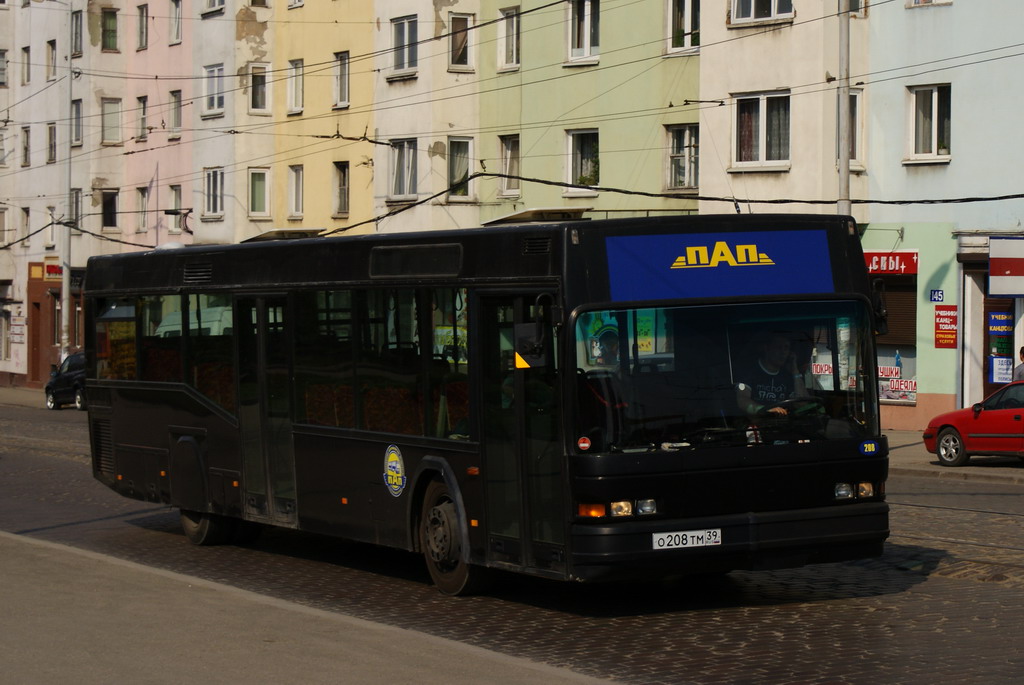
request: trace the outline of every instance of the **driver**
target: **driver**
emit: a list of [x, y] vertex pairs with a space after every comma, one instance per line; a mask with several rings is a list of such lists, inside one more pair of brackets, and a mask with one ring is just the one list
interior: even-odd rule
[[761, 337], [757, 347], [758, 357], [751, 366], [739, 375], [741, 379], [737, 386], [737, 402], [742, 411], [750, 415], [762, 413], [784, 416], [789, 413], [785, 407], [776, 405], [789, 399], [808, 396], [803, 376], [798, 370], [789, 339], [781, 333], [771, 333]]

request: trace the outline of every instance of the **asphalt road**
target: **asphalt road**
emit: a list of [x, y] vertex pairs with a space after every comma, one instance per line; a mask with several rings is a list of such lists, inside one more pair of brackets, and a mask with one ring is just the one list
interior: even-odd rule
[[[486, 597], [450, 598], [435, 592], [417, 556], [288, 531], [272, 531], [248, 547], [194, 548], [183, 539], [174, 511], [121, 498], [92, 480], [86, 455], [84, 413], [1, 407], [0, 412], [0, 531], [0, 599], [8, 610], [0, 609], [0, 632], [28, 643], [17, 651], [8, 636], [0, 642], [0, 661], [8, 668], [52, 667], [30, 683], [76, 677], [76, 682], [109, 682], [116, 675], [141, 682], [238, 681], [245, 668], [252, 665], [249, 682], [517, 682], [552, 682], [594, 678], [637, 683], [1017, 683], [1024, 677], [1024, 657], [1016, 648], [1024, 596], [1023, 486], [1014, 483], [897, 475], [889, 483], [893, 536], [882, 559], [765, 573], [731, 573], [727, 577], [642, 585], [576, 586], [507, 575]], [[37, 615], [23, 608], [33, 602], [42, 608]], [[129, 574], [124, 587], [116, 585], [121, 572]]]

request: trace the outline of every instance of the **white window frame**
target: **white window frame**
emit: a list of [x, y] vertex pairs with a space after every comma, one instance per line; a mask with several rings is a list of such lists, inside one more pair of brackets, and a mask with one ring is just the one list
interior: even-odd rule
[[666, 4], [668, 15], [666, 21], [667, 34], [666, 39], [666, 54], [692, 53], [697, 52], [700, 44], [700, 10], [700, 0], [668, 0]]
[[[248, 65], [249, 89], [247, 100], [249, 114], [264, 115], [271, 114], [272, 105], [271, 100], [272, 90], [270, 80], [270, 65], [265, 63], [251, 63]], [[260, 107], [256, 97], [261, 94], [262, 105]]]
[[57, 162], [57, 152], [58, 144], [57, 125], [54, 121], [47, 124], [47, 147], [46, 164], [53, 164]]
[[81, 146], [83, 143], [83, 100], [79, 99], [75, 99], [71, 101], [70, 141], [70, 146]]
[[0, 49], [0, 87], [8, 87], [8, 69], [7, 50], [3, 49]]
[[203, 8], [202, 13], [210, 13], [224, 10], [225, 0], [203, 0]]
[[31, 83], [31, 50], [30, 46], [26, 46], [21, 49], [22, 66], [21, 73], [21, 82], [23, 86]]
[[169, 113], [169, 138], [173, 139], [181, 137], [183, 110], [182, 91], [178, 90], [169, 91], [168, 99]]
[[23, 126], [21, 129], [21, 167], [29, 167], [31, 164], [31, 126]]
[[730, 24], [766, 22], [780, 20], [792, 20], [795, 15], [793, 5], [793, 0], [731, 0]]
[[101, 98], [101, 145], [122, 145], [121, 120], [121, 100], [117, 98]]
[[[519, 134], [499, 135], [499, 144], [501, 159], [501, 173], [514, 176], [521, 176], [521, 143]], [[499, 182], [499, 195], [503, 197], [519, 197], [521, 193], [521, 181], [517, 178], [503, 178]]]
[[691, 124], [666, 125], [667, 143], [667, 168], [666, 189], [671, 190], [696, 190], [699, 186], [699, 124]]
[[83, 51], [83, 10], [75, 10], [71, 12], [71, 21], [70, 36], [71, 48], [70, 53], [72, 57], [81, 56]]
[[287, 9], [293, 9], [298, 7], [302, 7], [304, 4], [304, 0], [288, 0]]
[[[567, 130], [567, 161], [566, 170], [568, 183], [575, 185], [590, 186], [600, 185], [600, 145], [599, 128], [586, 129]], [[587, 147], [591, 139], [596, 143], [596, 153], [593, 158], [589, 158]], [[585, 188], [569, 188], [565, 191], [571, 194], [590, 193]]]
[[[51, 249], [56, 245], [57, 224], [56, 207], [52, 206], [47, 206], [46, 211], [47, 225], [45, 239], [45, 244], [47, 249]], [[59, 330], [55, 330], [55, 344], [59, 344]], [[58, 317], [54, 320], [59, 322], [59, 306], [57, 307]], [[53, 298], [56, 300], [60, 298]]]
[[288, 219], [302, 219], [304, 212], [304, 165], [290, 165], [288, 168]]
[[334, 169], [334, 191], [335, 191], [333, 216], [342, 218], [347, 217], [350, 211], [351, 167], [349, 161], [336, 161], [333, 163]]
[[144, 4], [136, 6], [137, 14], [137, 50], [144, 50], [148, 49], [149, 27], [148, 28], [149, 14], [149, 9], [148, 4]]
[[[791, 161], [792, 149], [792, 130], [791, 99], [789, 91], [779, 92], [757, 93], [735, 96], [735, 103], [733, 121], [733, 150], [732, 161], [733, 169], [784, 170], [788, 170]], [[756, 140], [752, 149], [753, 159], [740, 159], [742, 146], [739, 139], [741, 128], [740, 118], [744, 104], [757, 104]], [[774, 107], [782, 104], [781, 100], [785, 101], [786, 122], [785, 141], [785, 157], [768, 159], [770, 148], [775, 141], [770, 137], [769, 118], [776, 113]], [[771, 104], [773, 111], [769, 113]]]
[[413, 138], [391, 140], [389, 187], [388, 195], [390, 199], [399, 200], [415, 198], [418, 190], [417, 155], [417, 139]]
[[392, 73], [402, 75], [410, 75], [416, 73], [418, 66], [418, 22], [417, 15], [410, 15], [392, 19]]
[[137, 117], [138, 127], [136, 136], [136, 140], [147, 140], [149, 131], [148, 126], [148, 96], [139, 96], [137, 99]]
[[469, 73], [474, 71], [473, 49], [474, 45], [471, 39], [475, 22], [475, 15], [464, 13], [449, 13], [448, 67], [448, 71]]
[[600, 0], [570, 0], [567, 8], [568, 16], [568, 59], [572, 62], [596, 62], [600, 54]]
[[501, 18], [498, 25], [498, 67], [499, 71], [520, 69], [520, 52], [521, 48], [520, 35], [520, 6], [506, 7], [500, 10]]
[[952, 0], [907, 0], [906, 5], [907, 8], [922, 7], [937, 5], [941, 5], [952, 4]]
[[[851, 167], [863, 168], [862, 151], [862, 141], [863, 93], [862, 89], [850, 89], [849, 93], [851, 106], [850, 117], [850, 163]], [[836, 134], [836, 159], [839, 160], [839, 132], [838, 111], [837, 111]], [[840, 102], [837, 92], [837, 109]]]
[[[117, 9], [109, 8], [101, 8], [101, 52], [119, 52], [119, 38], [118, 13]], [[112, 17], [112, 29], [106, 25], [108, 17]], [[107, 46], [109, 37], [111, 45]]]
[[[951, 159], [951, 114], [952, 104], [950, 83], [908, 87], [909, 104], [908, 111], [909, 120], [908, 161], [947, 162]], [[927, 131], [919, 131], [923, 124], [922, 119], [918, 114], [919, 104], [927, 102], [931, 116]], [[921, 149], [922, 141], [928, 149]], [[944, 127], [946, 132], [939, 135]]]
[[[248, 215], [252, 218], [269, 218], [271, 215], [271, 206], [270, 202], [271, 198], [271, 171], [268, 167], [248, 168]], [[261, 207], [254, 201], [256, 188], [255, 181], [257, 177], [262, 177], [262, 188], [263, 194]]]
[[204, 76], [203, 116], [218, 116], [223, 114], [225, 109], [224, 76], [224, 65], [222, 63], [204, 66]]
[[349, 51], [342, 51], [334, 53], [333, 80], [333, 92], [334, 102], [333, 107], [336, 109], [347, 108], [350, 104], [350, 55]]
[[0, 127], [0, 167], [7, 167], [8, 163], [7, 158], [8, 154], [6, 142], [7, 136], [7, 129], [4, 127]]
[[288, 61], [287, 78], [287, 94], [288, 114], [302, 113], [304, 105], [304, 60], [300, 59], [294, 59]]
[[47, 42], [46, 68], [45, 76], [47, 81], [52, 81], [56, 79], [57, 73], [57, 63], [58, 59], [57, 50], [57, 40], [51, 40]]
[[[82, 191], [81, 188], [71, 188], [69, 192], [68, 221], [73, 225], [76, 230], [80, 228]], [[79, 235], [78, 232], [72, 235]]]
[[181, 233], [184, 222], [184, 217], [182, 211], [182, 202], [183, 194], [181, 185], [169, 185], [169, 195], [170, 209], [176, 211], [171, 217], [168, 232], [174, 234]]
[[176, 45], [182, 43], [182, 0], [170, 0], [170, 11], [168, 35], [168, 45]]
[[[447, 169], [446, 177], [449, 188], [448, 201], [465, 202], [473, 201], [473, 183], [467, 178], [472, 174], [473, 164], [473, 137], [456, 137], [448, 136]], [[460, 170], [455, 167], [463, 157], [462, 149], [465, 153], [465, 180], [460, 188], [456, 187], [457, 180], [456, 175], [461, 175]], [[454, 152], [457, 147], [460, 151], [458, 157]]]
[[149, 202], [149, 187], [136, 187], [136, 233], [144, 233], [148, 231], [148, 226], [149, 210], [148, 206]]
[[203, 218], [224, 218], [224, 187], [225, 173], [223, 167], [206, 167], [204, 171]]

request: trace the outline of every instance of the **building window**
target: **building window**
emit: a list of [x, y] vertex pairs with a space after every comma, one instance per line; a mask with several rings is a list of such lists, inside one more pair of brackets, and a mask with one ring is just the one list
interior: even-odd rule
[[121, 144], [121, 99], [103, 98], [101, 101], [101, 123], [102, 127], [101, 144], [110, 145], [117, 145]]
[[6, 167], [8, 164], [7, 158], [8, 152], [6, 143], [7, 133], [7, 128], [0, 128], [0, 167]]
[[951, 127], [951, 85], [946, 84], [910, 88], [912, 104], [912, 159], [930, 159], [947, 158], [951, 153], [950, 141]]
[[519, 15], [520, 7], [502, 8], [498, 31], [498, 63], [499, 69], [514, 69], [520, 66], [520, 19]]
[[668, 48], [669, 52], [683, 51], [700, 46], [700, 0], [669, 0], [669, 25]]
[[30, 47], [23, 47], [21, 51], [22, 58], [21, 81], [23, 85], [31, 83], [31, 51]]
[[223, 113], [225, 104], [224, 85], [224, 68], [223, 64], [217, 64], [204, 67], [205, 74], [204, 85], [205, 89], [204, 96], [204, 115], [214, 115]]
[[392, 20], [393, 44], [393, 70], [398, 71], [415, 70], [418, 64], [417, 55], [417, 45], [418, 41], [417, 20], [416, 16], [408, 16]]
[[179, 44], [182, 40], [182, 7], [181, 0], [170, 0], [169, 35], [169, 44]]
[[335, 58], [333, 80], [334, 108], [343, 108], [349, 106], [349, 80], [350, 76], [349, 61], [349, 51], [333, 53]]
[[304, 190], [303, 186], [304, 178], [304, 167], [301, 165], [290, 165], [289, 170], [288, 188], [289, 196], [289, 218], [299, 218], [303, 215], [304, 209]]
[[416, 139], [391, 140], [391, 167], [392, 181], [390, 194], [392, 198], [407, 198], [417, 195], [417, 176], [416, 172], [417, 160]]
[[732, 0], [732, 11], [731, 18], [732, 22], [745, 22], [769, 20], [783, 18], [793, 18], [793, 0]]
[[76, 229], [80, 228], [82, 191], [80, 188], [71, 188], [69, 195], [68, 220], [71, 225]]
[[47, 164], [54, 164], [57, 160], [57, 123], [47, 123]]
[[304, 0], [288, 0], [288, 9], [304, 6]]
[[595, 58], [599, 55], [600, 13], [599, 15], [600, 4], [599, 0], [570, 0], [570, 59], [586, 59]]
[[569, 183], [582, 186], [593, 186], [598, 184], [600, 180], [599, 145], [599, 135], [597, 130], [586, 130], [568, 131], [570, 154]]
[[[850, 160], [851, 164], [860, 164], [861, 162], [859, 147], [860, 135], [860, 104], [862, 91], [851, 89], [849, 94], [850, 130]], [[836, 157], [839, 158], [839, 136], [838, 113], [837, 111], [837, 120]]]
[[102, 193], [101, 216], [102, 222], [102, 228], [106, 230], [118, 228], [118, 191], [114, 190], [104, 190]]
[[456, 71], [471, 71], [473, 66], [470, 57], [470, 32], [473, 25], [473, 15], [463, 14], [449, 14], [449, 69]]
[[148, 4], [144, 4], [137, 6], [137, 49], [143, 50], [148, 48]]
[[302, 112], [304, 103], [304, 67], [303, 60], [290, 60], [288, 68], [287, 91], [289, 112], [292, 113]]
[[184, 224], [184, 212], [182, 212], [182, 187], [179, 185], [169, 185], [170, 205], [170, 209], [174, 212], [171, 216], [169, 232], [174, 233], [180, 233]]
[[71, 12], [71, 26], [70, 30], [71, 52], [71, 57], [81, 56], [83, 50], [82, 46], [83, 26], [82, 22], [83, 18], [83, 14], [81, 10], [76, 10]]
[[766, 166], [790, 161], [790, 103], [789, 94], [762, 94], [760, 95], [737, 97], [736, 102], [736, 113], [735, 160], [736, 165], [757, 166]]
[[269, 177], [270, 173], [269, 169], [263, 168], [250, 168], [248, 173], [249, 179], [249, 217], [264, 218], [270, 216], [269, 193]]
[[224, 5], [224, 0], [204, 0], [204, 12], [214, 12], [223, 9]]
[[118, 21], [117, 10], [111, 9], [103, 9], [101, 12], [101, 47], [102, 51], [118, 51]]
[[669, 162], [668, 189], [686, 189], [698, 187], [699, 128], [695, 123], [690, 125], [668, 126], [669, 144]]
[[7, 234], [7, 212], [6, 208], [0, 207], [0, 249], [5, 249], [8, 245], [10, 239]]
[[182, 94], [180, 90], [176, 90], [169, 93], [169, 103], [170, 107], [169, 118], [169, 125], [172, 136], [177, 137], [180, 133], [182, 125]]
[[466, 199], [470, 197], [470, 183], [468, 179], [470, 171], [471, 147], [472, 138], [450, 137], [448, 141], [448, 182], [449, 188], [448, 193], [449, 199], [457, 198]]
[[349, 194], [350, 190], [349, 169], [349, 161], [334, 162], [335, 176], [335, 196], [334, 211], [335, 215], [348, 215], [350, 204]]
[[249, 88], [249, 109], [250, 113], [264, 114], [270, 113], [270, 109], [268, 79], [268, 67], [264, 64], [251, 64], [249, 67], [249, 75], [250, 79]]
[[21, 223], [18, 230], [18, 239], [23, 248], [29, 248], [29, 242], [31, 222], [31, 207], [21, 207]]
[[146, 232], [148, 229], [148, 209], [149, 191], [148, 187], [139, 187], [136, 194], [137, 200], [136, 232]]
[[22, 127], [21, 132], [22, 148], [22, 155], [21, 166], [26, 167], [31, 165], [31, 131], [30, 127]]
[[55, 80], [56, 78], [57, 63], [58, 59], [57, 54], [57, 44], [56, 40], [51, 40], [47, 42], [46, 66], [46, 80]]
[[222, 217], [224, 210], [224, 171], [222, 167], [204, 168], [204, 202], [203, 215], [206, 217]]
[[77, 99], [71, 101], [71, 146], [80, 146], [83, 142], [83, 113], [82, 106], [83, 104], [81, 99]]
[[0, 48], [0, 87], [8, 87], [7, 55], [7, 51]]
[[[520, 176], [520, 135], [506, 135], [499, 137], [501, 160], [501, 173], [510, 176]], [[502, 178], [500, 182], [500, 194], [507, 196], [520, 196], [520, 178]]]
[[149, 132], [148, 121], [148, 96], [137, 97], [137, 112], [136, 110], [138, 124], [137, 137], [138, 140], [146, 140]]

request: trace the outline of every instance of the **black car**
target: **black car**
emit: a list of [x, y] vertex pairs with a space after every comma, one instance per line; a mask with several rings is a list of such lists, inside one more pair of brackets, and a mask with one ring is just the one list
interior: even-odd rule
[[64, 404], [74, 404], [77, 409], [82, 410], [86, 409], [85, 384], [85, 354], [80, 352], [68, 356], [62, 363], [59, 368], [51, 373], [51, 378], [45, 387], [46, 407], [53, 410], [60, 410]]

